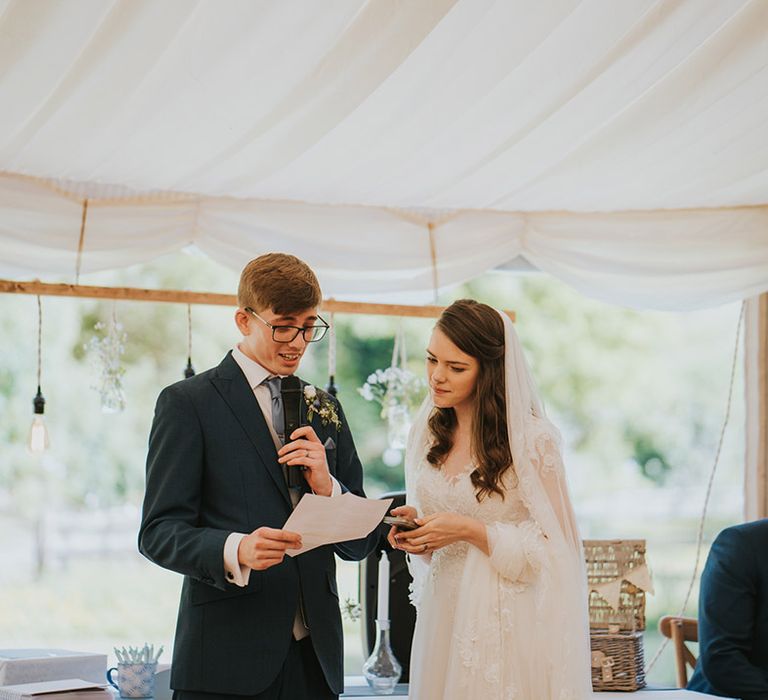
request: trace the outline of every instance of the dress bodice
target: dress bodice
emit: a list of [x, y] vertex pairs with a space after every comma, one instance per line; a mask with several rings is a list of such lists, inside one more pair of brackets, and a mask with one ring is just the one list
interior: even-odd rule
[[[447, 478], [442, 471], [425, 462], [418, 467], [415, 488], [420, 517], [440, 512], [448, 512], [468, 516], [489, 525], [497, 522], [520, 523], [529, 517], [527, 509], [522, 501], [516, 485], [517, 479], [513, 471], [508, 469], [500, 481], [506, 497], [492, 494], [478, 501], [470, 476], [471, 467], [455, 476]], [[431, 558], [430, 577], [432, 586], [445, 592], [454, 591], [459, 583], [470, 544], [466, 542], [456, 542], [434, 551]]]
[[428, 463], [424, 463], [419, 467], [416, 485], [416, 495], [422, 511], [419, 515], [429, 515], [439, 512], [452, 512], [468, 516], [489, 524], [496, 522], [520, 522], [528, 517], [528, 512], [521, 499], [516, 484], [516, 476], [511, 469], [502, 476], [501, 485], [506, 497], [493, 494], [478, 501], [470, 476], [472, 467], [452, 477], [446, 477], [441, 470]]

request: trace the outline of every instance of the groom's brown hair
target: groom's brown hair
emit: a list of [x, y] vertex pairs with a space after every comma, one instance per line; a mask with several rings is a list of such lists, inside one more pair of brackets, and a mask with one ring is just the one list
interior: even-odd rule
[[323, 299], [319, 283], [315, 274], [307, 264], [293, 255], [282, 253], [268, 253], [250, 261], [242, 271], [238, 289], [238, 305], [242, 308], [248, 307], [258, 312], [270, 309], [281, 316], [317, 307]]

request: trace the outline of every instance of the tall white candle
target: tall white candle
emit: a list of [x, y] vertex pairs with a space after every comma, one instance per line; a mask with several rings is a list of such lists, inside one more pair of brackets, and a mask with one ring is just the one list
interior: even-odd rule
[[390, 563], [386, 552], [382, 551], [378, 569], [378, 581], [377, 590], [378, 594], [377, 609], [377, 620], [389, 620], [389, 595], [390, 573]]

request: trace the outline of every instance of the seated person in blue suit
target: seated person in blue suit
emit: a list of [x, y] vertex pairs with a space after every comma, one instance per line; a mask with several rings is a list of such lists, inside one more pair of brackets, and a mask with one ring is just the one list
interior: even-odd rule
[[[295, 373], [308, 344], [321, 339], [328, 328], [318, 312], [322, 294], [315, 274], [301, 259], [285, 254], [266, 254], [250, 262], [242, 272], [234, 321], [242, 338], [217, 367], [164, 388], [158, 399], [149, 441], [146, 489], [139, 539], [140, 551], [156, 564], [184, 575], [170, 676], [175, 700], [322, 700], [336, 698], [343, 688], [342, 630], [335, 572], [335, 553], [345, 559], [362, 560], [377, 543], [376, 530], [366, 539], [315, 548], [294, 558], [285, 555], [300, 545], [300, 536], [282, 529], [303, 490], [327, 497], [347, 491], [363, 496], [362, 469], [344, 413], [337, 399], [313, 387], [299, 399], [304, 424], [285, 440], [279, 378]], [[287, 469], [304, 466], [298, 488], [288, 488]]]
[[724, 529], [716, 538], [711, 548], [701, 580], [698, 622], [700, 651], [697, 667], [687, 687], [691, 690], [744, 700], [768, 700], [768, 518]]

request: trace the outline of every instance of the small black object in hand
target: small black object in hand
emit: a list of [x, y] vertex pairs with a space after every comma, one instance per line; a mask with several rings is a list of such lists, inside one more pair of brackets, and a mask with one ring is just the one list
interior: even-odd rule
[[419, 526], [416, 522], [408, 518], [400, 516], [385, 516], [383, 519], [383, 523], [393, 526], [401, 530], [413, 530], [418, 528]]

